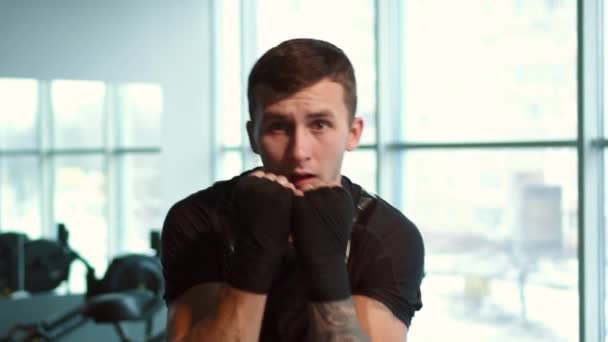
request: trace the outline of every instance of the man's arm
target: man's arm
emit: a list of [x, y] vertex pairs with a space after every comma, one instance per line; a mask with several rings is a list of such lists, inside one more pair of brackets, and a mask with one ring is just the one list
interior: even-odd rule
[[[169, 340], [176, 341], [256, 341], [260, 336], [261, 325], [267, 294], [272, 284], [273, 276], [280, 263], [288, 242], [292, 190], [287, 186], [285, 177], [279, 177], [258, 171], [242, 178], [235, 187], [236, 218], [240, 228], [234, 247], [234, 252], [226, 278], [226, 285], [222, 285], [218, 282], [195, 285], [169, 304], [167, 326]], [[207, 267], [213, 266], [218, 258], [209, 258]], [[187, 272], [198, 272], [195, 268]]]
[[350, 196], [340, 187], [327, 187], [321, 184], [304, 189], [304, 195], [294, 199], [294, 215], [292, 219], [295, 245], [298, 257], [308, 278], [308, 292], [311, 323], [308, 338], [312, 341], [371, 341], [401, 341], [405, 341], [407, 328], [385, 305], [368, 297], [351, 295], [348, 273], [344, 257], [351, 230], [351, 224], [354, 213]]
[[319, 341], [323, 342], [336, 341], [370, 341], [369, 336], [364, 332], [357, 316], [353, 300], [349, 299], [330, 302], [314, 302], [309, 304], [310, 318], [310, 329], [307, 339], [310, 341]]
[[351, 195], [339, 186], [328, 186], [324, 182], [304, 189], [304, 193], [294, 199], [293, 206], [292, 227], [294, 235], [294, 243], [299, 261], [307, 278], [309, 306], [309, 318], [310, 324], [306, 340], [313, 341], [371, 341], [365, 333], [358, 319], [351, 295], [345, 256], [354, 216], [354, 208]]
[[311, 325], [308, 337], [309, 341], [360, 341], [405, 342], [408, 330], [405, 324], [393, 315], [391, 311], [382, 303], [366, 296], [354, 295], [352, 299], [330, 302], [310, 303], [310, 319]]
[[227, 341], [257, 341], [260, 334], [262, 318], [266, 301], [266, 295], [256, 294], [240, 290], [217, 283], [207, 283], [194, 286], [179, 297], [169, 305], [167, 324], [167, 335], [168, 341]]
[[397, 318], [386, 305], [376, 300], [366, 296], [358, 295], [353, 295], [353, 300], [359, 321], [363, 329], [372, 341], [394, 341], [405, 342], [407, 337], [408, 329], [404, 322]]

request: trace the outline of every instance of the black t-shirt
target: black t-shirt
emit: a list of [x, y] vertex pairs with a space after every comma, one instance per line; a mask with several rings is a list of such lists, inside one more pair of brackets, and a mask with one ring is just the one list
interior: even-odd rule
[[[342, 184], [350, 193], [359, 210], [349, 246], [347, 265], [352, 293], [367, 296], [381, 302], [389, 308], [395, 316], [409, 327], [414, 313], [422, 307], [420, 286], [424, 273], [424, 247], [422, 238], [416, 226], [396, 209], [380, 198], [370, 195], [343, 175]], [[194, 285], [209, 282], [223, 282], [230, 266], [234, 239], [239, 230], [234, 214], [233, 188], [241, 175], [230, 180], [219, 182], [178, 202], [169, 210], [163, 226], [161, 259], [165, 281], [165, 299], [168, 304]], [[268, 294], [260, 341], [295, 341], [304, 336], [308, 325], [308, 315], [306, 309], [305, 283], [296, 265], [294, 249], [290, 248]]]

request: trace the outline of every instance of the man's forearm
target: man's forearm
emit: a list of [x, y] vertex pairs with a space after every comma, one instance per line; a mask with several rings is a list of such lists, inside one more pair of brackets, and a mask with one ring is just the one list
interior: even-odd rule
[[369, 337], [365, 334], [360, 324], [352, 299], [350, 298], [345, 300], [329, 302], [313, 302], [309, 303], [310, 317], [310, 328], [308, 336], [309, 341], [331, 342], [344, 341], [351, 341], [355, 342], [364, 341], [370, 341]]
[[235, 341], [258, 341], [260, 333], [263, 314], [266, 301], [266, 295], [255, 294], [243, 291], [227, 286], [223, 286], [220, 292], [216, 308], [207, 316], [195, 324], [184, 341], [224, 341], [228, 342]]

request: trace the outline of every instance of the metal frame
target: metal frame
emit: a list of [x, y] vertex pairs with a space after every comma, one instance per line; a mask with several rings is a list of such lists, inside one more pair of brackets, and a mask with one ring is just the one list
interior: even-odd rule
[[605, 260], [604, 213], [605, 209], [604, 200], [604, 148], [605, 144], [603, 128], [604, 92], [603, 82], [604, 78], [603, 21], [603, 0], [578, 0], [577, 20], [578, 80], [578, 150], [579, 230], [579, 336], [579, 341], [604, 341], [606, 332], [605, 311], [606, 302], [605, 293]]
[[107, 179], [105, 188], [108, 200], [105, 210], [108, 226], [108, 244], [106, 247], [106, 255], [111, 256], [120, 251], [124, 241], [125, 229], [123, 229], [124, 220], [125, 202], [121, 196], [123, 179], [124, 175], [119, 172], [123, 167], [123, 158], [113, 156], [112, 149], [117, 143], [122, 143], [122, 136], [119, 123], [117, 121], [118, 117], [117, 112], [119, 104], [119, 93], [117, 85], [108, 83], [104, 100], [103, 119], [104, 130], [102, 139], [104, 148], [103, 154], [104, 156], [103, 166]]
[[208, 26], [210, 31], [209, 38], [209, 55], [210, 61], [208, 70], [213, 86], [209, 88], [210, 96], [210, 107], [212, 115], [210, 115], [210, 126], [212, 129], [208, 130], [210, 142], [212, 144], [210, 160], [214, 161], [209, 165], [211, 178], [216, 180], [218, 176], [218, 163], [214, 162], [219, 159], [220, 154], [216, 147], [221, 144], [217, 133], [220, 128], [220, 120], [217, 120], [218, 113], [218, 101], [221, 91], [221, 77], [218, 66], [221, 60], [221, 49], [219, 35], [223, 11], [222, 5], [222, 1], [209, 1], [207, 4], [210, 15], [209, 17], [210, 21]]
[[51, 229], [54, 225], [55, 218], [54, 214], [55, 210], [54, 198], [55, 184], [55, 165], [54, 158], [42, 151], [51, 151], [54, 138], [54, 125], [51, 96], [51, 86], [50, 81], [39, 81], [39, 90], [38, 97], [39, 109], [38, 113], [39, 117], [38, 124], [38, 149], [39, 157], [38, 157], [40, 168], [40, 184], [41, 191], [40, 196], [42, 235], [49, 237], [55, 237], [56, 232]]
[[257, 57], [258, 42], [257, 39], [257, 0], [240, 0], [241, 25], [240, 30], [241, 64], [241, 125], [242, 129], [241, 144], [240, 149], [243, 169], [247, 169], [255, 166], [256, 160], [255, 155], [251, 149], [247, 132], [245, 128], [245, 123], [249, 120], [247, 94], [247, 88], [250, 63], [254, 62]]
[[[400, 127], [399, 123], [402, 118], [404, 100], [402, 97], [405, 92], [403, 78], [404, 71], [403, 62], [406, 58], [402, 35], [402, 28], [403, 16], [405, 5], [403, 0], [376, 0], [375, 4], [376, 68], [376, 139], [375, 150], [377, 154], [376, 161], [376, 187], [380, 195], [386, 198], [398, 207], [402, 206], [402, 197], [397, 190], [403, 188], [403, 177], [394, 177], [398, 174], [403, 175], [405, 171], [403, 158], [399, 156], [395, 158], [387, 153], [390, 145], [386, 138], [388, 134], [384, 134], [384, 127]], [[386, 180], [388, 179], [394, 180], [390, 184]], [[382, 167], [390, 164], [392, 167]]]

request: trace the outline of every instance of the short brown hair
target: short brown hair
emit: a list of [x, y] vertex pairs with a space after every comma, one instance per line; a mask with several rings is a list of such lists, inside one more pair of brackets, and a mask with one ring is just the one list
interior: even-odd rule
[[352, 119], [355, 115], [357, 100], [354, 69], [349, 59], [341, 49], [328, 42], [316, 39], [304, 38], [300, 38], [285, 41], [269, 50], [259, 58], [253, 67], [248, 79], [248, 88], [247, 92], [250, 117], [253, 121], [255, 111], [258, 106], [256, 92], [260, 85], [268, 86], [279, 99], [286, 97], [300, 90], [327, 78], [342, 85], [344, 92], [344, 101]]

